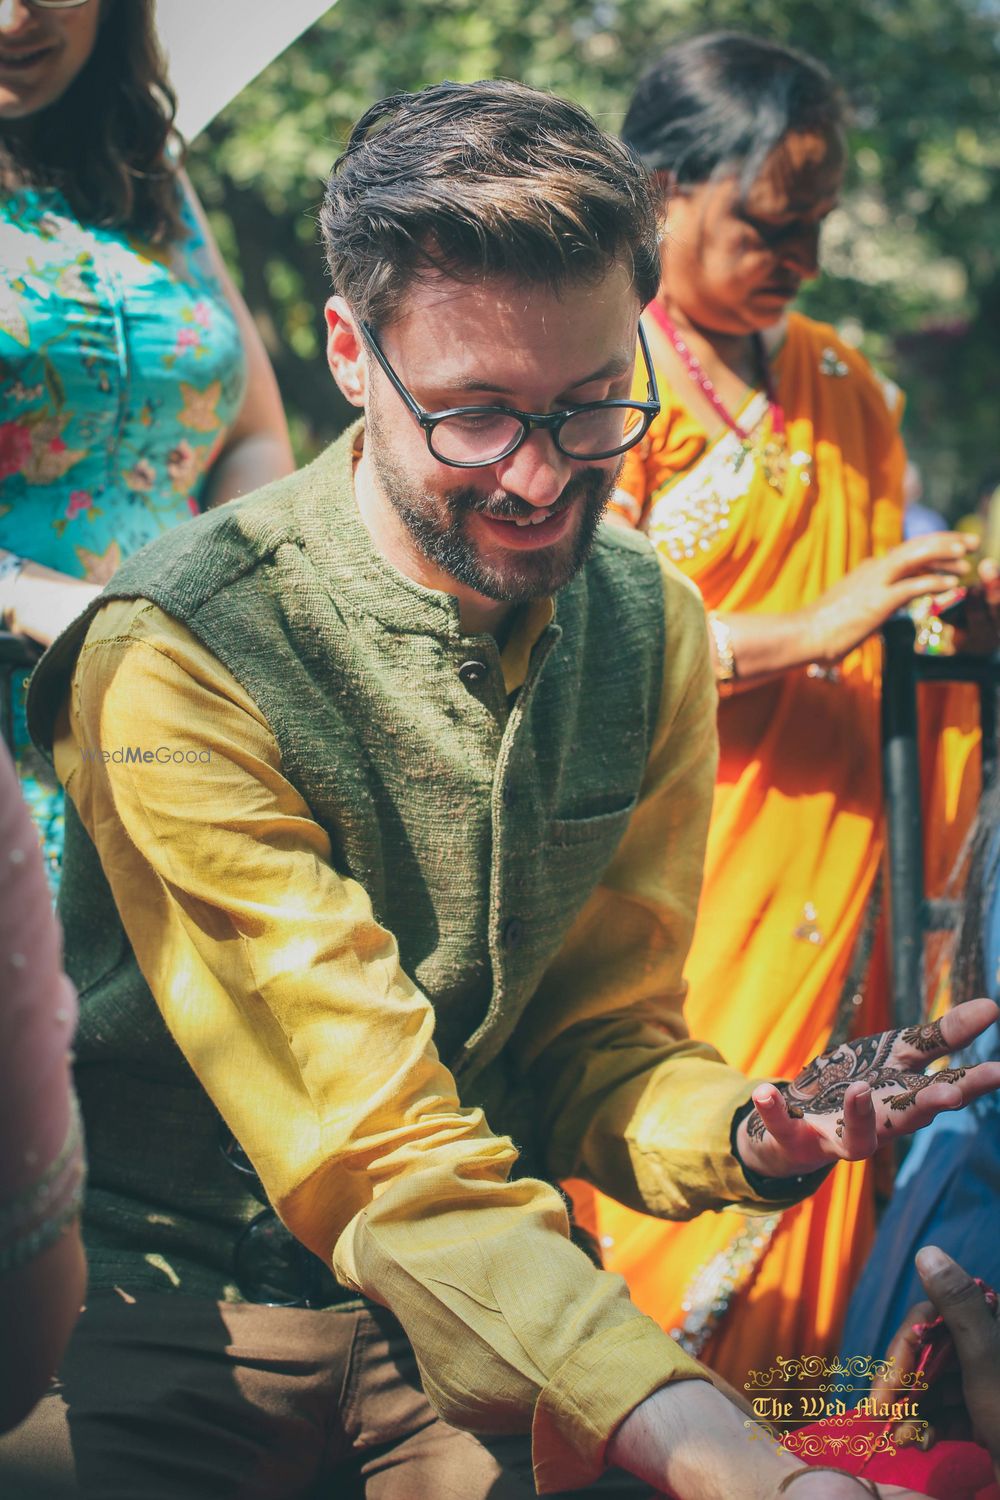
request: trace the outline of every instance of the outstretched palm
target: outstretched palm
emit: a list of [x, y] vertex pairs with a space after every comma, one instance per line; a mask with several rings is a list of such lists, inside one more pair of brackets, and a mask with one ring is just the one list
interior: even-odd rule
[[869, 1156], [886, 1141], [922, 1128], [941, 1111], [960, 1108], [982, 1095], [1000, 1087], [1000, 1063], [984, 1063], [968, 1069], [945, 1069], [927, 1075], [927, 1065], [964, 1046], [996, 1020], [1000, 1012], [994, 1002], [983, 999], [958, 1005], [935, 1023], [885, 1032], [846, 1043], [816, 1058], [790, 1083], [760, 1085], [754, 1091], [755, 1110], [741, 1124], [737, 1140], [741, 1158], [748, 1167], [764, 1175], [782, 1177], [812, 1171], [838, 1158], [859, 1159]]

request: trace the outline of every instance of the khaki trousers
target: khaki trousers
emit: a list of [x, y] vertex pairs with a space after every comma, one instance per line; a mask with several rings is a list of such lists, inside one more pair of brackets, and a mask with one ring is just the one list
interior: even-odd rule
[[[399, 1500], [527, 1500], [534, 1495], [528, 1437], [480, 1438], [450, 1427], [436, 1416], [422, 1391], [413, 1353], [398, 1323], [380, 1308], [308, 1311], [145, 1294], [137, 1300], [103, 1290], [91, 1294], [54, 1388], [20, 1427], [0, 1441], [0, 1495], [5, 1500]], [[614, 1470], [583, 1493], [608, 1500], [647, 1500], [648, 1488]]]

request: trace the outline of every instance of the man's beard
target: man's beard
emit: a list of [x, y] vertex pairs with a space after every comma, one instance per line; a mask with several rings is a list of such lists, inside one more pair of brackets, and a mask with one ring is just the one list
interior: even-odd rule
[[487, 598], [515, 604], [553, 594], [577, 575], [591, 550], [601, 519], [622, 467], [619, 463], [613, 471], [591, 467], [574, 475], [549, 510], [555, 515], [572, 506], [581, 511], [574, 536], [537, 549], [522, 551], [512, 548], [505, 551], [501, 562], [485, 558], [465, 530], [465, 518], [474, 512], [506, 521], [536, 515], [538, 508], [500, 490], [488, 495], [470, 486], [440, 493], [418, 491], [407, 473], [388, 450], [376, 411], [370, 407], [367, 418], [365, 444], [376, 480], [423, 556], [459, 583]]

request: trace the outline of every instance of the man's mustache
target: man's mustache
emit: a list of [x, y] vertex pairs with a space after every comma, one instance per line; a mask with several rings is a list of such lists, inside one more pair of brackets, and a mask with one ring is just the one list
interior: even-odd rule
[[556, 501], [547, 507], [538, 507], [507, 493], [484, 495], [471, 489], [455, 491], [448, 498], [448, 506], [453, 515], [471, 512], [493, 519], [509, 521], [527, 519], [537, 514], [540, 508], [546, 509], [550, 515], [558, 515], [580, 499], [591, 500], [597, 487], [597, 475], [602, 482], [605, 477], [601, 470], [592, 470], [573, 476]]

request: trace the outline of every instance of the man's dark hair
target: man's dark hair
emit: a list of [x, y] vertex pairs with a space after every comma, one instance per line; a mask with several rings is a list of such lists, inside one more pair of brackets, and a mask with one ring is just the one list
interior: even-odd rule
[[410, 284], [421, 275], [436, 270], [461, 280], [501, 275], [555, 288], [582, 281], [599, 282], [615, 263], [625, 262], [643, 306], [655, 295], [659, 280], [658, 231], [656, 212], [642, 167], [632, 152], [606, 133], [577, 105], [511, 81], [486, 81], [465, 85], [448, 82], [381, 100], [359, 120], [328, 181], [320, 222], [334, 288], [362, 319], [377, 325], [391, 316]]
[[767, 157], [789, 132], [815, 131], [840, 141], [845, 125], [846, 104], [839, 88], [823, 66], [805, 54], [770, 41], [735, 32], [719, 32], [693, 37], [667, 50], [640, 80], [626, 115], [622, 133], [650, 172], [664, 172], [675, 187], [700, 184], [722, 174], [738, 174], [744, 193], [758, 175]]
[[24, 187], [60, 189], [80, 221], [94, 225], [128, 228], [143, 238], [159, 242], [182, 235], [175, 164], [167, 156], [173, 129], [175, 98], [169, 86], [154, 27], [153, 0], [104, 0], [93, 54], [59, 100], [37, 114], [0, 125], [0, 183], [5, 193]]

